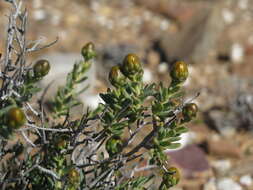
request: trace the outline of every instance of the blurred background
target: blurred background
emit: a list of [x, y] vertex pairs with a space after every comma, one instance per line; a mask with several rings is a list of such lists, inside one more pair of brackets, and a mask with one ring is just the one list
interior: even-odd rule
[[[190, 132], [184, 135], [182, 149], [167, 153], [170, 155], [172, 164], [178, 166], [183, 174], [180, 184], [173, 190], [253, 190], [253, 71], [253, 0], [71, 0], [25, 0], [29, 15], [27, 40], [40, 39], [43, 45], [49, 43], [59, 37], [58, 43], [49, 48], [29, 56], [29, 63], [41, 57], [50, 59], [53, 68], [44, 85], [53, 79], [58, 83], [64, 83], [63, 75], [67, 73], [73, 65], [75, 60], [81, 59], [79, 51], [85, 43], [91, 41], [96, 45], [98, 56], [89, 74], [90, 89], [81, 98], [85, 103], [94, 108], [99, 102], [98, 92], [105, 92], [109, 85], [107, 81], [107, 73], [112, 65], [120, 63], [126, 54], [133, 52], [140, 56], [144, 65], [144, 81], [148, 83], [162, 81], [166, 84], [170, 83], [169, 69], [174, 60], [185, 60], [189, 65], [190, 76], [185, 85], [187, 95], [184, 100], [194, 97], [200, 91], [200, 96], [194, 101], [198, 104], [200, 111], [197, 119], [189, 125]], [[0, 1], [0, 50], [4, 52], [4, 41], [6, 34], [8, 20], [6, 16], [10, 11], [7, 3]]]

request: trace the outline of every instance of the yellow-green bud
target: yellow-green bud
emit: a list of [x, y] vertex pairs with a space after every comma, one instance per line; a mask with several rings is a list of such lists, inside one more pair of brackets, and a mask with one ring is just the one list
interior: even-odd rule
[[33, 67], [34, 76], [37, 78], [40, 78], [45, 76], [49, 73], [50, 69], [50, 65], [48, 61], [43, 59], [38, 61], [37, 61]]
[[68, 177], [69, 181], [71, 184], [75, 184], [79, 182], [80, 178], [80, 175], [78, 171], [76, 170], [78, 169], [72, 168], [69, 170]]
[[166, 173], [165, 172], [163, 176], [162, 183], [168, 188], [170, 188], [176, 185], [176, 183], [177, 185], [180, 179], [180, 174], [178, 169], [174, 167], [171, 167], [171, 169], [170, 167]]
[[176, 82], [183, 82], [187, 79], [188, 75], [188, 67], [186, 63], [182, 61], [180, 61], [176, 62], [172, 67], [172, 71], [171, 69], [170, 76], [171, 76], [173, 81]]
[[141, 76], [143, 75], [143, 71], [142, 67], [141, 62], [138, 56], [134, 54], [129, 54], [124, 58], [123, 63], [123, 64], [121, 68], [123, 74], [127, 77], [131, 79], [132, 79], [134, 75], [141, 75]]
[[188, 121], [196, 117], [198, 110], [198, 106], [194, 103], [191, 103], [187, 104], [184, 106], [182, 111], [184, 119]]
[[22, 111], [23, 110], [17, 107], [13, 107], [15, 108], [11, 108], [7, 113], [6, 118], [7, 123], [6, 121], [7, 126], [11, 128], [12, 129], [17, 129], [26, 123], [26, 118], [24, 112]]
[[89, 60], [95, 57], [96, 55], [95, 49], [95, 45], [91, 42], [88, 42], [87, 44], [82, 47], [81, 52], [82, 55], [85, 60]]
[[125, 80], [126, 80], [125, 76], [121, 73], [119, 66], [113, 66], [111, 69], [111, 70], [109, 74], [109, 80], [112, 85], [116, 87], [118, 87], [124, 84]]

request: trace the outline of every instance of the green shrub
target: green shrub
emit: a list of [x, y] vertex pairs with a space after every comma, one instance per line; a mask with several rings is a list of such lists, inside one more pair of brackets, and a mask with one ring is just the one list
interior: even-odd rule
[[[87, 110], [79, 119], [71, 119], [69, 111], [81, 103], [76, 97], [86, 89], [76, 92], [76, 86], [87, 79], [86, 74], [96, 56], [94, 43], [89, 43], [82, 48], [81, 52], [83, 59], [75, 64], [72, 71], [68, 74], [65, 86], [59, 87], [56, 95], [50, 102], [51, 111], [45, 111], [44, 96], [47, 89], [39, 89], [38, 84], [50, 71], [50, 63], [46, 60], [40, 60], [31, 67], [26, 61], [26, 54], [48, 47], [53, 44], [42, 46], [35, 42], [31, 47], [26, 40], [26, 34], [27, 12], [20, 7], [20, 2], [9, 0], [12, 6], [9, 22], [6, 47], [6, 51], [1, 59], [0, 85], [0, 183], [1, 189], [19, 190], [24, 189], [72, 190], [77, 189], [115, 189], [119, 190], [136, 189], [148, 189], [155, 178], [153, 174], [140, 176], [135, 175], [136, 167], [132, 167], [129, 163], [144, 158], [148, 160], [147, 166], [156, 166], [162, 175], [159, 190], [168, 189], [178, 183], [180, 176], [176, 168], [168, 166], [167, 157], [163, 150], [178, 148], [181, 134], [187, 131], [185, 124], [196, 116], [197, 109], [196, 104], [191, 103], [185, 104], [182, 100], [183, 93], [181, 89], [183, 83], [188, 77], [187, 65], [183, 62], [176, 62], [171, 71], [172, 82], [168, 87], [161, 84], [151, 84], [145, 85], [142, 81], [143, 74], [142, 63], [136, 54], [127, 54], [122, 63], [112, 68], [109, 74], [109, 80], [114, 87], [99, 95], [104, 101], [94, 110]], [[135, 140], [141, 131], [149, 131], [137, 144]], [[38, 105], [35, 109], [31, 103], [32, 97], [36, 97]], [[45, 90], [41, 98], [34, 95], [41, 90]], [[177, 116], [182, 112], [182, 117]]]

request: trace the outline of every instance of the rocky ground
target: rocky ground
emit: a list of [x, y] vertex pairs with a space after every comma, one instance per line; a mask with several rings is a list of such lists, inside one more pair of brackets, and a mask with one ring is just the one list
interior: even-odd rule
[[[190, 64], [190, 76], [185, 87], [188, 93], [187, 99], [192, 97], [200, 91], [201, 95], [196, 99], [201, 112], [197, 120], [190, 126], [191, 132], [185, 136], [184, 148], [176, 152], [169, 152], [172, 162], [181, 168], [184, 177], [180, 184], [173, 190], [196, 190], [200, 189], [207, 190], [253, 190], [253, 132], [253, 24], [253, 0], [221, 1], [189, 0], [82, 0], [71, 1], [55, 0], [34, 0], [25, 2], [29, 12], [28, 40], [33, 40], [41, 38], [44, 44], [59, 38], [58, 43], [50, 48], [30, 56], [31, 61], [43, 56], [52, 57], [63, 64], [68, 65], [74, 63], [66, 63], [65, 59], [77, 54], [84, 43], [92, 41], [96, 44], [99, 54], [93, 73], [97, 73], [96, 82], [92, 83], [93, 89], [83, 98], [90, 101], [94, 107], [98, 100], [96, 93], [105, 90], [107, 85], [107, 77], [104, 73], [114, 64], [118, 63], [127, 52], [135, 52], [139, 54], [145, 65], [145, 75], [144, 79], [147, 83], [153, 81], [169, 81], [169, 67], [174, 60], [181, 59]], [[9, 14], [8, 5], [1, 0], [0, 5], [0, 50], [3, 51], [4, 45], [4, 33], [6, 29], [7, 17], [3, 16]], [[58, 68], [54, 71], [59, 73]]]

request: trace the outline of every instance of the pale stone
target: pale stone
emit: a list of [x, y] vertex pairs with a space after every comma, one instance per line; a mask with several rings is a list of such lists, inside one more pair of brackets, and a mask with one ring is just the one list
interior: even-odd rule
[[144, 68], [143, 81], [144, 83], [148, 83], [152, 82], [153, 78], [153, 74], [152, 73], [148, 68]]
[[217, 189], [220, 190], [243, 190], [241, 186], [233, 180], [230, 178], [224, 178], [220, 179], [217, 183]]
[[249, 175], [245, 175], [240, 178], [240, 183], [243, 185], [247, 186], [251, 186], [253, 182], [253, 180], [251, 176]]
[[35, 10], [33, 13], [33, 18], [38, 21], [43, 20], [46, 18], [46, 14], [45, 10], [41, 9], [37, 9], [39, 10]]
[[84, 97], [82, 97], [82, 101], [86, 104], [85, 105], [92, 109], [96, 109], [99, 104], [99, 103], [103, 103], [103, 101], [98, 94], [88, 94]]
[[222, 12], [223, 18], [226, 23], [229, 24], [233, 23], [235, 19], [234, 17], [235, 17], [233, 13], [228, 9], [224, 9]]
[[247, 9], [248, 7], [248, 5], [249, 1], [247, 0], [239, 0], [238, 3], [239, 8], [243, 10]]
[[160, 26], [161, 30], [167, 30], [169, 27], [169, 21], [164, 19], [164, 20], [161, 21]]
[[168, 64], [165, 62], [163, 62], [159, 64], [158, 67], [158, 72], [162, 74], [168, 72]]
[[228, 171], [230, 168], [231, 170], [231, 164], [230, 160], [215, 160], [217, 161], [213, 161], [211, 164], [215, 169], [216, 170], [220, 173], [224, 173]]
[[42, 1], [40, 0], [33, 0], [32, 2], [33, 8], [37, 9], [42, 7]]
[[243, 61], [244, 53], [244, 49], [240, 44], [236, 43], [232, 45], [231, 52], [231, 57], [233, 62], [235, 63], [239, 63]]
[[217, 190], [216, 183], [215, 182], [215, 178], [211, 178], [206, 184], [204, 184], [203, 190]]

